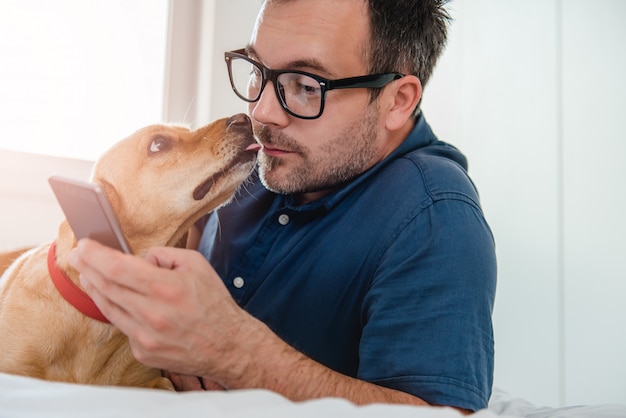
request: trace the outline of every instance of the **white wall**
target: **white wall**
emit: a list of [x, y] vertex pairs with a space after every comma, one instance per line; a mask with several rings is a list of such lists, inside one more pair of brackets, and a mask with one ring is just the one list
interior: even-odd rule
[[36, 245], [53, 240], [56, 236], [58, 225], [63, 218], [62, 212], [47, 182], [48, 177], [55, 174], [86, 180], [90, 177], [92, 162], [66, 158], [41, 156], [13, 151], [0, 150], [0, 251]]
[[550, 0], [475, 0], [452, 2], [454, 21], [449, 46], [424, 97], [425, 114], [440, 137], [459, 146], [469, 157], [470, 172], [479, 187], [485, 212], [496, 236], [499, 267], [499, 279], [494, 320], [496, 331], [496, 384], [517, 395], [547, 405], [614, 402], [626, 402], [626, 308], [621, 301], [626, 294], [626, 273], [620, 262], [624, 249], [626, 198], [625, 187], [626, 130], [621, 122], [626, 92], [626, 56], [623, 45], [626, 40], [626, 1]]
[[255, 18], [261, 2], [260, 0], [231, 0], [227, 1], [209, 0], [190, 0], [182, 1], [170, 0], [170, 27], [171, 35], [170, 55], [176, 59], [170, 59], [168, 75], [166, 79], [166, 97], [169, 101], [164, 110], [164, 120], [176, 122], [183, 121], [196, 128], [208, 123], [215, 119], [246, 111], [247, 105], [233, 94], [228, 78], [223, 52], [243, 47], [248, 43]]
[[[626, 95], [626, 59], [623, 45], [626, 40], [626, 2], [619, 0], [456, 0], [451, 3], [453, 22], [449, 45], [424, 96], [424, 113], [440, 137], [460, 147], [470, 159], [470, 173], [480, 189], [484, 209], [497, 239], [499, 279], [494, 321], [496, 333], [496, 384], [513, 394], [544, 405], [626, 402], [626, 308], [621, 301], [626, 294], [626, 274], [621, 264], [626, 228], [626, 191], [623, 184], [626, 179], [626, 128], [620, 123]], [[259, 2], [247, 0], [192, 0], [186, 16], [202, 16], [206, 24], [186, 25], [184, 19], [172, 24], [182, 44], [202, 53], [192, 69], [181, 58], [170, 62], [169, 90], [181, 85], [176, 101], [164, 111], [165, 119], [190, 122], [196, 126], [225, 115], [245, 110], [245, 106], [229, 89], [222, 51], [246, 45]], [[0, 192], [2, 207], [0, 248], [38, 242], [54, 235], [60, 214], [44, 179], [53, 172], [87, 177], [91, 163], [0, 152]], [[16, 189], [14, 178], [32, 179], [24, 188]]]
[[77, 158], [94, 159], [118, 139], [125, 137], [139, 127], [159, 119], [162, 108], [166, 33], [163, 29], [167, 21], [168, 0], [109, 0], [105, 1], [47, 0], [1, 0], [0, 5], [0, 54], [2, 61], [0, 68], [0, 124], [3, 134], [0, 138], [0, 148], [26, 152]]
[[[616, 0], [588, 1], [563, 1], [562, 97], [563, 161], [563, 251], [564, 279], [563, 294], [565, 359], [564, 364], [566, 402], [589, 399], [626, 401], [626, 274], [623, 264], [626, 232], [626, 164], [626, 128], [624, 124], [626, 89], [626, 2]], [[607, 381], [613, 384], [608, 387], [598, 383]]]

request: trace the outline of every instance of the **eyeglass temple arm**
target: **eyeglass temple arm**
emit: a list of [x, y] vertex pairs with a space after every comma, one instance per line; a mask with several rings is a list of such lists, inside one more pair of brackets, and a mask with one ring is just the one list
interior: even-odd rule
[[404, 77], [404, 74], [396, 73], [387, 73], [385, 74], [378, 74], [346, 78], [337, 80], [329, 80], [326, 86], [328, 90], [335, 89], [358, 88], [382, 88], [390, 82]]

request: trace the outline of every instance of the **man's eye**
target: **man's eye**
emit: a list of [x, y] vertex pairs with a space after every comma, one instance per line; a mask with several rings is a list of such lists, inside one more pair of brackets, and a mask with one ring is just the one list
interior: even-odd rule
[[320, 94], [320, 85], [316, 80], [306, 76], [296, 76], [298, 77], [293, 77], [287, 80], [283, 84], [285, 91], [295, 96], [304, 95], [308, 96], [312, 95], [316, 96]]
[[306, 76], [303, 76], [295, 80], [295, 82], [298, 87], [298, 89], [309, 95], [312, 94], [318, 94], [320, 90], [320, 85], [316, 80]]
[[303, 90], [308, 94], [318, 94], [319, 91], [319, 87], [314, 85], [306, 84], [302, 84], [301, 87], [302, 91]]

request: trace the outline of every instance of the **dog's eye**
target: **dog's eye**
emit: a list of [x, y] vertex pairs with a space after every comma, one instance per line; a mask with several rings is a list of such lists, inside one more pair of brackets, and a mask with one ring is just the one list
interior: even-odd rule
[[160, 136], [156, 136], [158, 137], [153, 138], [150, 144], [149, 151], [152, 153], [156, 153], [164, 151], [170, 148], [171, 146], [171, 140], [167, 138]]

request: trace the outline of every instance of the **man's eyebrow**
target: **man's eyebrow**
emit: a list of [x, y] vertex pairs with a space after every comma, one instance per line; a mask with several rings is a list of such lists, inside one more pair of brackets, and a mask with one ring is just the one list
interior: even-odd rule
[[[333, 75], [319, 60], [311, 58], [312, 59], [300, 59], [292, 61], [281, 67], [280, 69], [292, 69], [296, 70], [305, 68], [307, 69], [311, 69], [326, 75]], [[245, 51], [247, 56], [258, 61], [262, 62], [260, 58], [252, 46], [246, 46]]]

